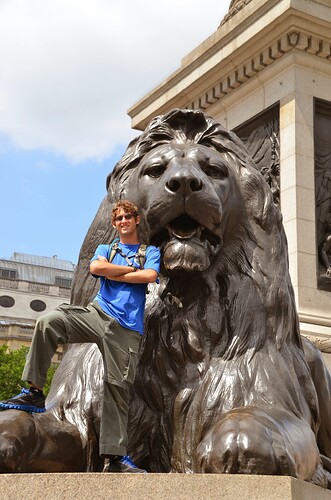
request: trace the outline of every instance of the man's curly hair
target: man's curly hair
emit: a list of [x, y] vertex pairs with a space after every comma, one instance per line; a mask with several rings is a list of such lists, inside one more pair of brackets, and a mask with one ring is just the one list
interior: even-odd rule
[[123, 210], [127, 213], [131, 214], [136, 218], [139, 214], [138, 207], [134, 204], [128, 200], [121, 200], [114, 204], [114, 205], [112, 209], [112, 224], [116, 223], [115, 222], [115, 219], [117, 215], [119, 210]]

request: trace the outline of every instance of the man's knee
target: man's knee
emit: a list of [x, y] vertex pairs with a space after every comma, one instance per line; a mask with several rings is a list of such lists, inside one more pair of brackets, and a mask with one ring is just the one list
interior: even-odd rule
[[62, 342], [66, 342], [66, 330], [63, 316], [64, 316], [63, 312], [56, 309], [52, 311], [43, 315], [37, 319], [35, 327], [35, 335], [44, 334], [50, 335], [55, 334], [56, 336], [61, 338]]

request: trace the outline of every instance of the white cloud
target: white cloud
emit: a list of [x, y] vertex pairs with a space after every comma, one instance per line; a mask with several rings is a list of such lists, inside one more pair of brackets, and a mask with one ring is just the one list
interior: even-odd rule
[[130, 120], [126, 113], [127, 109], [180, 65], [180, 59], [208, 36], [214, 32], [228, 9], [230, 1], [206, 0], [202, 3], [198, 0], [79, 0], [0, 0], [0, 132], [8, 135], [17, 147], [25, 149], [47, 148], [63, 154], [74, 161], [109, 156], [118, 143], [126, 143], [135, 133], [130, 130]]

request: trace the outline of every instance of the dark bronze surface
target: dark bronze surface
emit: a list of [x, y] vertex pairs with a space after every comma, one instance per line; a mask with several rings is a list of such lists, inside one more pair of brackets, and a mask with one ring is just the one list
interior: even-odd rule
[[315, 105], [314, 139], [315, 155], [315, 180], [316, 202], [317, 240], [317, 253], [319, 258], [317, 276], [318, 274], [318, 288], [331, 292], [331, 103], [324, 101], [316, 100]]
[[[143, 134], [131, 144], [107, 180], [108, 193], [83, 243], [73, 289], [73, 302], [83, 304], [92, 299], [95, 283], [89, 276], [87, 263], [98, 241], [111, 241], [113, 234], [109, 227], [109, 207], [113, 200], [126, 197], [139, 204], [141, 216], [140, 231], [142, 242], [160, 245], [163, 257], [161, 283], [148, 296], [146, 322], [130, 412], [130, 452], [137, 463], [151, 471], [235, 473], [289, 475], [330, 488], [331, 428], [331, 378], [316, 347], [300, 337], [293, 290], [288, 271], [287, 246], [279, 209], [273, 201], [272, 193], [238, 137], [198, 111], [174, 110], [165, 116], [155, 118]], [[72, 346], [67, 351], [53, 383], [46, 414], [37, 417], [13, 411], [0, 413], [3, 457], [0, 471], [22, 470], [20, 452], [24, 447], [26, 471], [83, 470], [99, 470], [97, 443], [102, 374], [101, 356], [95, 346]], [[38, 432], [35, 439], [28, 439], [28, 431], [22, 437], [19, 427], [35, 426]], [[70, 460], [58, 459], [70, 439]], [[31, 459], [42, 446], [44, 459], [37, 464]], [[64, 433], [47, 446], [56, 426]], [[8, 436], [8, 420], [13, 429]]]

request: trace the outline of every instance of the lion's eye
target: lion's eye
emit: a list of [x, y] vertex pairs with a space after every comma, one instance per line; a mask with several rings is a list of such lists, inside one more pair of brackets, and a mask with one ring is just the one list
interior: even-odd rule
[[146, 168], [144, 173], [150, 177], [154, 178], [158, 178], [161, 177], [164, 172], [166, 168], [165, 165], [161, 164], [154, 164]]
[[214, 164], [207, 164], [203, 166], [203, 170], [207, 176], [211, 177], [215, 179], [221, 179], [219, 180], [226, 179], [228, 176], [228, 169], [224, 165]]

